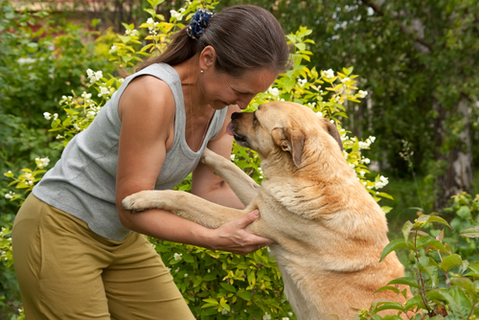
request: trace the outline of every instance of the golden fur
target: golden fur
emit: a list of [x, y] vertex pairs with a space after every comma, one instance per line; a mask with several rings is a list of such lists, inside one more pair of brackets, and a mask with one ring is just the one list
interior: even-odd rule
[[383, 299], [398, 300], [398, 295], [390, 291], [372, 293], [392, 280], [404, 276], [403, 267], [394, 253], [389, 254], [383, 262], [379, 263], [382, 250], [389, 242], [386, 234], [388, 230], [385, 215], [357, 178], [353, 169], [349, 167], [342, 154], [342, 145], [337, 128], [326, 119], [319, 117], [307, 107], [288, 102], [272, 102], [262, 105], [255, 113], [238, 113], [233, 115], [231, 127], [239, 144], [257, 151], [260, 157], [265, 179], [260, 187], [231, 162], [209, 150], [205, 150], [203, 162], [211, 166], [230, 186], [247, 207], [243, 210], [222, 207], [188, 193], [177, 191], [143, 191], [125, 198], [123, 204], [126, 209], [136, 211], [152, 208], [159, 208], [177, 212], [206, 227], [216, 228], [257, 208], [260, 212], [261, 217], [247, 227], [247, 231], [275, 240], [276, 244], [270, 246], [271, 252], [275, 258], [284, 281], [286, 295], [298, 318], [302, 320], [326, 319], [330, 315], [337, 315], [341, 319], [352, 319], [359, 309], [369, 308], [373, 300]]

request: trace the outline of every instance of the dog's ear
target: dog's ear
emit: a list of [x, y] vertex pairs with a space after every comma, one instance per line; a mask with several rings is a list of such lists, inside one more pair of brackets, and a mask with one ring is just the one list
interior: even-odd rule
[[320, 121], [322, 121], [323, 128], [336, 140], [342, 152], [344, 149], [340, 134], [336, 126], [327, 119], [325, 118], [320, 118]]
[[292, 157], [294, 164], [298, 167], [300, 167], [303, 150], [305, 140], [305, 136], [300, 130], [290, 127], [284, 128], [274, 128], [272, 131], [272, 136], [274, 141], [282, 150], [290, 153]]

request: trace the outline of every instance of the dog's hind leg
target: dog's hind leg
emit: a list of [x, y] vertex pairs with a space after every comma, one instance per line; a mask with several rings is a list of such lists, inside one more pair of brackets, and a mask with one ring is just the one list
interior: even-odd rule
[[211, 167], [217, 175], [221, 176], [225, 182], [229, 185], [244, 205], [247, 206], [257, 195], [260, 187], [256, 182], [233, 163], [223, 157], [208, 149], [205, 149], [201, 161]]

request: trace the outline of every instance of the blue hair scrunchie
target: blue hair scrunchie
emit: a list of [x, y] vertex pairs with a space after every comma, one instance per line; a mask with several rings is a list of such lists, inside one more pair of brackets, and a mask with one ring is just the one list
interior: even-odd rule
[[187, 32], [191, 38], [195, 39], [199, 39], [202, 34], [203, 34], [204, 30], [208, 25], [208, 21], [215, 13], [215, 11], [211, 12], [201, 8], [197, 10], [190, 20], [190, 24], [187, 29]]

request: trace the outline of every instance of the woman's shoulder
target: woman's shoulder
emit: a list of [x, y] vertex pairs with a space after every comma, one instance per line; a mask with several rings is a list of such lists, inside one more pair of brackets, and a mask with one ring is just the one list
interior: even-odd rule
[[118, 110], [120, 118], [126, 109], [134, 108], [137, 111], [149, 114], [150, 112], [159, 113], [168, 112], [166, 113], [174, 112], [175, 108], [175, 102], [174, 97], [169, 85], [162, 80], [152, 75], [142, 75], [132, 80], [124, 91], [119, 101]]

